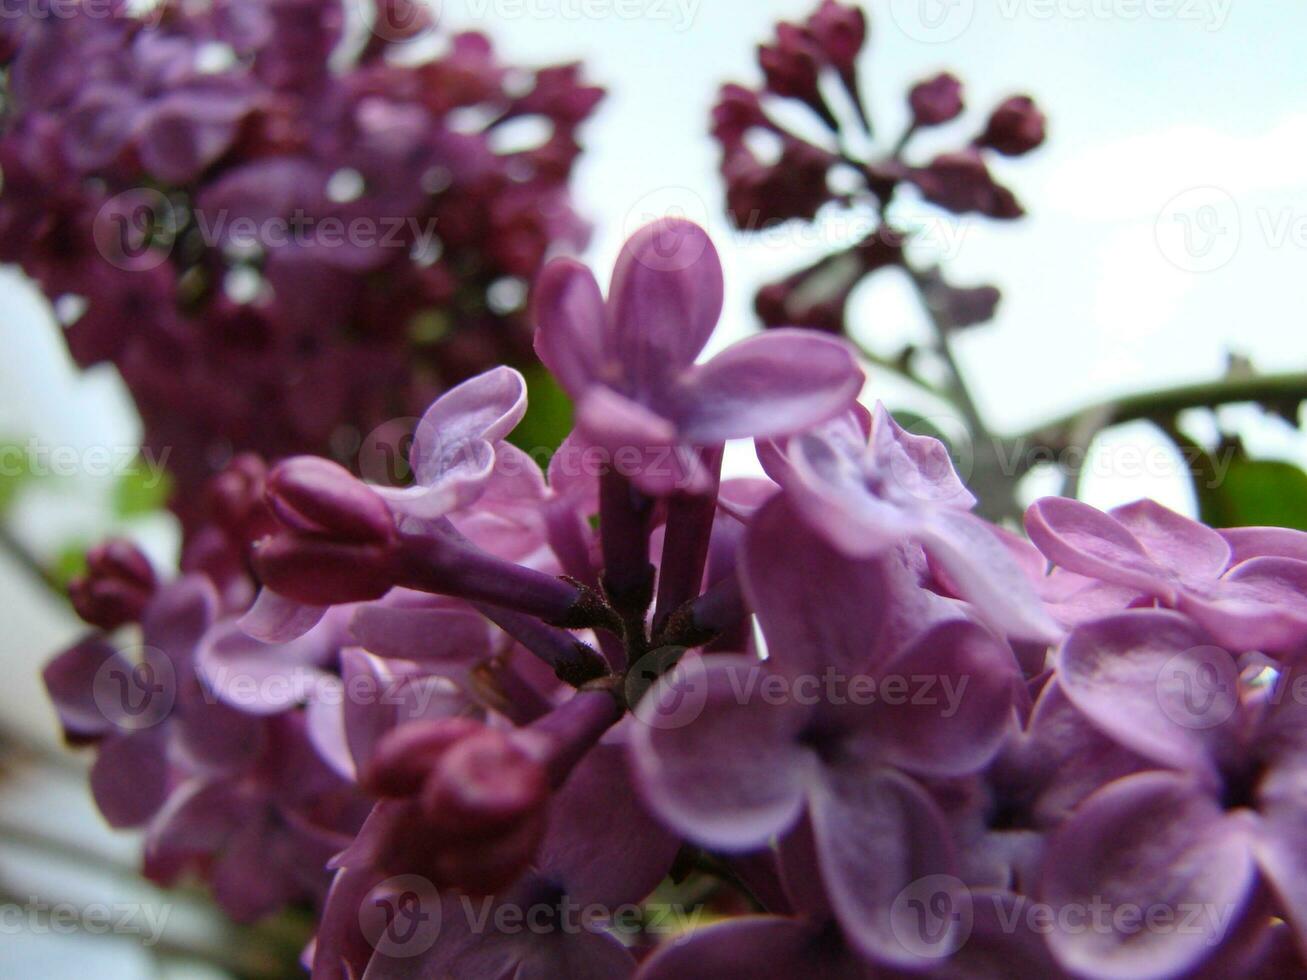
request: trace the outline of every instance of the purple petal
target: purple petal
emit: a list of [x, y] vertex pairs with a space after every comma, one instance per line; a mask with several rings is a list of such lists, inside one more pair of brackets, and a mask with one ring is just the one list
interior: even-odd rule
[[808, 713], [792, 703], [770, 704], [758, 693], [767, 673], [764, 667], [747, 657], [717, 654], [703, 660], [687, 658], [646, 693], [631, 726], [631, 761], [646, 799], [656, 814], [672, 829], [707, 846], [742, 852], [759, 847], [792, 825], [802, 811], [815, 760], [796, 740]]
[[427, 411], [416, 428], [409, 460], [417, 486], [406, 488], [374, 488], [400, 513], [431, 520], [475, 500], [494, 474], [496, 461], [495, 444], [506, 437], [523, 417], [527, 407], [526, 383], [521, 374], [512, 368], [500, 366], [468, 380], [445, 392]]
[[659, 946], [640, 968], [639, 980], [682, 980], [693, 977], [711, 977], [715, 980], [788, 980], [799, 977], [811, 977], [823, 980], [865, 980], [870, 974], [868, 967], [838, 943], [832, 942], [819, 926], [796, 919], [758, 915], [738, 917], [697, 929], [686, 936], [677, 936]]
[[1174, 585], [1166, 571], [1153, 561], [1140, 541], [1119, 521], [1083, 503], [1065, 498], [1049, 497], [1037, 501], [1026, 511], [1025, 524], [1030, 539], [1053, 563], [1067, 570], [1115, 584], [1130, 586], [1173, 603], [1175, 594]]
[[1176, 513], [1148, 498], [1113, 509], [1111, 515], [1132, 533], [1159, 565], [1172, 570], [1186, 583], [1205, 584], [1220, 576], [1231, 563], [1231, 549], [1221, 535], [1204, 525]]
[[1210, 777], [1213, 773], [1209, 753], [1232, 728], [1239, 703], [1238, 669], [1232, 656], [1210, 644], [1206, 633], [1186, 617], [1170, 611], [1147, 609], [1124, 612], [1080, 627], [1071, 633], [1058, 654], [1059, 679], [1067, 697], [1098, 727], [1126, 747], [1156, 761]]
[[548, 831], [540, 845], [535, 865], [542, 876], [563, 886], [575, 902], [613, 908], [645, 898], [668, 872], [681, 842], [654, 819], [635, 790], [634, 779], [623, 746], [602, 743], [589, 752], [550, 802]]
[[1237, 564], [1254, 557], [1275, 556], [1307, 561], [1307, 532], [1275, 527], [1245, 527], [1220, 530], [1219, 534], [1229, 544], [1232, 554], [1231, 564]]
[[589, 269], [571, 259], [557, 259], [547, 264], [540, 273], [535, 284], [534, 319], [536, 324], [535, 349], [541, 360], [568, 393], [576, 400], [593, 384], [602, 380], [607, 359], [607, 328], [604, 301], [598, 285]]
[[493, 653], [489, 629], [484, 619], [469, 608], [404, 608], [387, 606], [380, 603], [370, 603], [359, 607], [351, 622], [350, 629], [359, 646], [378, 656], [407, 660], [429, 661], [469, 667], [486, 659]]
[[876, 402], [870, 438], [870, 455], [877, 477], [893, 485], [893, 497], [904, 497], [916, 503], [937, 505], [968, 511], [976, 505], [976, 499], [964, 486], [956, 472], [946, 446], [938, 439], [928, 436], [910, 434], [899, 425], [882, 403]]
[[1049, 643], [1055, 642], [1063, 635], [1037, 595], [1031, 582], [1012, 554], [985, 521], [968, 513], [939, 507], [923, 524], [919, 538], [934, 567], [942, 571], [958, 596], [972, 603], [978, 616], [1002, 633], [1016, 639]]
[[251, 637], [234, 621], [218, 624], [207, 632], [197, 650], [195, 668], [202, 681], [223, 703], [253, 714], [264, 715], [276, 714], [309, 700], [314, 690], [328, 675], [324, 669], [334, 657], [339, 645], [332, 624], [324, 621], [308, 633], [296, 639], [281, 644], [268, 644]]
[[627, 377], [637, 392], [653, 392], [670, 375], [690, 366], [703, 348], [720, 316], [723, 298], [723, 274], [717, 252], [703, 229], [684, 220], [662, 219], [639, 229], [625, 244], [614, 267], [608, 302], [613, 332], [613, 350], [624, 364]]
[[215, 618], [219, 605], [217, 593], [208, 578], [200, 575], [188, 575], [163, 587], [147, 607], [142, 619], [143, 647], [160, 651], [177, 667], [188, 664], [201, 638]]
[[162, 729], [156, 728], [152, 730], [108, 737], [102, 744], [90, 774], [90, 785], [97, 806], [110, 826], [119, 828], [140, 826], [150, 820], [164, 804], [168, 794], [169, 775]]
[[[1263, 779], [1258, 792], [1259, 811], [1263, 816], [1253, 844], [1258, 863], [1277, 898], [1277, 912], [1291, 924], [1299, 950], [1307, 955], [1307, 874], [1307, 800], [1303, 791], [1307, 783], [1307, 756], [1299, 752], [1290, 760], [1282, 760]], [[1301, 729], [1295, 735], [1301, 740]], [[1296, 713], [1302, 714], [1301, 705]]]
[[[1218, 948], [1227, 928], [1251, 897], [1256, 876], [1244, 821], [1231, 818], [1190, 779], [1178, 774], [1154, 772], [1124, 778], [1096, 794], [1050, 839], [1039, 890], [1057, 914], [1065, 909], [1067, 923], [1094, 923], [1089, 917], [1097, 907], [1100, 925], [1054, 929], [1048, 936], [1050, 947], [1064, 968], [1079, 976], [1125, 980], [1180, 975], [1200, 964]], [[1148, 927], [1142, 916], [1168, 915], [1169, 928]]]
[[1271, 653], [1294, 650], [1307, 641], [1307, 562], [1282, 557], [1258, 557], [1239, 564], [1205, 594], [1186, 592], [1180, 596], [1179, 607], [1206, 627], [1219, 643], [1237, 651], [1260, 650]]
[[253, 605], [238, 622], [240, 627], [251, 637], [269, 643], [285, 642], [303, 635], [317, 625], [327, 611], [326, 607], [308, 606], [280, 595], [265, 586], [260, 591]]
[[774, 438], [816, 425], [843, 411], [860, 391], [865, 378], [845, 343], [807, 331], [781, 329], [754, 336], [729, 347], [703, 365], [691, 369], [682, 390], [676, 393], [675, 413], [683, 436], [697, 444], [718, 444], [734, 438]]
[[751, 607], [757, 610], [774, 669], [793, 674], [820, 673], [830, 665], [848, 674], [866, 671], [889, 658], [940, 615], [947, 602], [919, 587], [914, 575], [894, 551], [877, 558], [857, 560], [846, 557], [800, 523], [784, 496], [777, 496], [760, 509], [747, 532], [741, 565], [743, 584]]
[[[834, 772], [811, 793], [811, 816], [822, 873], [833, 909], [850, 942], [864, 954], [881, 963], [909, 967], [922, 965], [923, 951], [914, 940], [913, 926], [901, 920], [912, 913], [902, 896], [910, 896], [910, 886], [934, 875], [949, 875], [955, 861], [946, 820], [926, 793], [911, 780], [889, 769], [869, 770], [861, 768]], [[947, 949], [962, 920], [950, 916], [930, 945]], [[965, 901], [964, 895], [949, 895], [956, 901]]]
[[964, 619], [937, 624], [883, 669], [882, 692], [886, 678], [902, 678], [903, 696], [886, 699], [867, 712], [869, 728], [883, 758], [893, 764], [924, 775], [950, 777], [978, 771], [992, 759], [1012, 720], [1012, 694], [1018, 681], [1012, 654], [984, 629]]
[[42, 676], [67, 738], [76, 740], [103, 736], [115, 730], [113, 722], [100, 707], [96, 698], [96, 680], [115, 667], [124, 677], [132, 673], [132, 665], [99, 635], [90, 635], [57, 656], [45, 667]]
[[712, 482], [697, 453], [682, 443], [673, 424], [645, 407], [606, 388], [592, 388], [577, 406], [577, 428], [587, 441], [600, 449], [616, 470], [629, 478], [638, 487], [651, 495], [664, 496], [673, 492], [704, 493], [712, 486]]

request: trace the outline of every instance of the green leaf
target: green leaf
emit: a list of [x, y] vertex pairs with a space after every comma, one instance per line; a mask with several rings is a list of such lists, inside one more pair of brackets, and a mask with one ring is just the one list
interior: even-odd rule
[[86, 572], [86, 554], [89, 549], [85, 542], [77, 542], [64, 545], [56, 555], [47, 569], [50, 577], [61, 589], [66, 590], [70, 581]]
[[26, 448], [16, 442], [0, 441], [0, 519], [6, 514], [24, 487], [36, 478], [30, 468], [30, 456]]
[[114, 489], [113, 502], [113, 512], [119, 518], [131, 518], [151, 513], [165, 507], [173, 486], [171, 477], [165, 472], [146, 465], [139, 457], [137, 461], [121, 475]]
[[509, 438], [510, 442], [530, 455], [544, 467], [571, 430], [573, 422], [573, 409], [571, 400], [550, 374], [540, 365], [524, 370], [528, 392], [528, 412]]
[[[1276, 460], [1256, 460], [1237, 455], [1232, 461], [1223, 479], [1208, 479], [1198, 476], [1196, 487], [1202, 519], [1214, 527], [1277, 526], [1307, 530], [1307, 473], [1294, 464]], [[1205, 468], [1209, 474], [1219, 474], [1213, 463]]]

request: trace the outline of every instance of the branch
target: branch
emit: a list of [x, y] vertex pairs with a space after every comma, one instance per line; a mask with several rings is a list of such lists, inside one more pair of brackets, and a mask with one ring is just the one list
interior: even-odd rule
[[1230, 377], [1211, 382], [1195, 384], [1124, 396], [1090, 406], [1021, 434], [1012, 441], [1013, 445], [1033, 444], [1061, 450], [1073, 447], [1085, 448], [1095, 435], [1107, 427], [1133, 421], [1165, 421], [1185, 410], [1243, 403], [1299, 403], [1307, 399], [1307, 373], [1300, 372], [1246, 377]]

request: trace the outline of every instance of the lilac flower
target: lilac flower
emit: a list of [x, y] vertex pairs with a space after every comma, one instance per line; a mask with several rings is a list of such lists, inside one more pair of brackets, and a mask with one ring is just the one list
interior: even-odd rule
[[711, 479], [695, 450], [736, 438], [781, 436], [824, 420], [848, 406], [862, 385], [862, 375], [848, 350], [837, 342], [789, 331], [742, 340], [702, 365], [694, 364], [722, 311], [722, 270], [715, 250], [702, 229], [684, 221], [662, 220], [640, 230], [626, 243], [617, 262], [606, 304], [590, 271], [572, 261], [558, 260], [545, 268], [536, 287], [537, 353], [577, 402], [577, 430], [585, 439], [611, 453], [618, 466], [626, 452], [639, 457], [626, 475], [643, 491], [660, 496], [675, 490], [703, 493]]
[[[1046, 498], [1031, 506], [1025, 521], [1032, 541], [1058, 567], [1178, 609], [1202, 624], [1219, 644], [1239, 651], [1255, 649], [1274, 652], [1292, 650], [1307, 640], [1307, 561], [1275, 554], [1257, 554], [1236, 563], [1230, 546], [1221, 534], [1149, 500], [1140, 501], [1104, 514], [1085, 504], [1061, 498]], [[1297, 540], [1288, 535], [1262, 535], [1270, 549], [1280, 540], [1291, 550]], [[1234, 535], [1253, 551], [1251, 535]]]
[[[928, 203], [954, 214], [978, 214], [997, 220], [1011, 220], [1025, 213], [1015, 195], [991, 172], [987, 158], [995, 154], [1017, 157], [1036, 148], [1044, 138], [1044, 117], [1030, 98], [1021, 95], [1004, 100], [993, 112], [980, 134], [922, 161], [914, 153], [919, 135], [956, 121], [963, 113], [961, 82], [946, 72], [915, 84], [906, 97], [912, 115], [904, 129], [863, 149], [874, 132], [869, 107], [859, 86], [858, 65], [868, 34], [867, 14], [857, 5], [824, 0], [803, 24], [779, 23], [775, 41], [757, 48], [764, 83], [755, 89], [725, 84], [712, 111], [712, 131], [721, 148], [720, 170], [725, 182], [728, 218], [740, 229], [757, 232], [785, 220], [814, 221], [821, 210], [870, 209], [883, 217], [876, 227], [798, 271], [760, 288], [754, 306], [766, 326], [801, 326], [834, 333], [847, 332], [847, 300], [859, 282], [883, 269], [898, 267], [912, 274], [933, 312], [948, 329], [960, 329], [992, 318], [999, 292], [992, 286], [965, 288], [948, 283], [938, 269], [915, 266], [904, 249], [913, 234], [893, 221], [894, 204], [909, 187]], [[779, 121], [789, 118], [771, 110], [777, 101], [789, 101], [785, 108], [816, 116], [821, 125], [797, 131]], [[828, 98], [836, 79], [847, 96], [848, 112]], [[781, 152], [764, 161], [755, 150], [759, 136]]]
[[957, 595], [974, 604], [978, 615], [1015, 638], [1048, 642], [1060, 635], [1035, 593], [1029, 578], [988, 523], [969, 513], [976, 501], [959, 480], [943, 444], [934, 438], [907, 433], [879, 403], [868, 432], [866, 418], [854, 412], [788, 441], [783, 452], [777, 446], [761, 447], [761, 456], [772, 477], [784, 487], [801, 519], [825, 538], [829, 545], [852, 557], [867, 557], [885, 552], [904, 540], [918, 543]]
[[[317, 936], [312, 964], [314, 980], [337, 980], [357, 976], [396, 978], [417, 975], [486, 976], [506, 973], [525, 978], [573, 977], [622, 978], [634, 973], [635, 961], [622, 943], [603, 929], [604, 923], [576, 922], [576, 909], [592, 908], [613, 912], [646, 896], [669, 869], [678, 843], [645, 812], [632, 788], [620, 749], [602, 744], [590, 752], [549, 802], [547, 827], [532, 868], [512, 885], [486, 900], [428, 887], [410, 892], [421, 901], [413, 916], [387, 933], [384, 900], [397, 898], [375, 871], [348, 865], [338, 873]], [[420, 922], [423, 912], [438, 915], [439, 930], [414, 931], [406, 944], [407, 921]], [[499, 922], [521, 922], [531, 913], [536, 929], [503, 928]], [[377, 923], [377, 928], [365, 934], [360, 922]]]
[[[307, 452], [354, 454], [348, 443], [388, 420], [413, 415], [439, 391], [497, 363], [532, 362], [525, 310], [505, 297], [523, 288], [553, 246], [581, 247], [589, 231], [572, 209], [567, 184], [580, 148], [576, 135], [603, 95], [571, 64], [526, 73], [499, 62], [484, 35], [453, 34], [441, 54], [396, 59], [385, 55], [407, 45], [420, 19], [407, 5], [377, 0], [374, 15], [388, 28], [404, 8], [405, 29], [385, 29], [361, 45], [346, 43], [340, 0], [235, 0], [210, 9], [169, 2], [147, 23], [117, 4], [54, 13], [35, 4], [6, 31], [6, 116], [0, 141], [6, 183], [0, 198], [0, 258], [20, 264], [50, 298], [82, 297], [85, 309], [66, 327], [71, 352], [82, 367], [109, 360], [121, 371], [144, 422], [146, 446], [169, 449], [168, 463], [179, 487], [174, 506], [189, 525], [200, 488], [226, 453], [251, 449], [274, 459]], [[527, 119], [546, 133], [539, 144], [500, 150], [500, 132]]]
[[[995, 638], [919, 586], [913, 574], [893, 552], [874, 559], [851, 560], [799, 526], [783, 498], [767, 503], [751, 524], [744, 561], [744, 579], [772, 655], [765, 664], [748, 657], [716, 655], [680, 668], [645, 696], [652, 710], [633, 732], [631, 759], [648, 800], [660, 818], [692, 840], [729, 851], [748, 851], [791, 829], [804, 812], [812, 822], [821, 872], [835, 917], [856, 949], [880, 962], [911, 966], [916, 957], [894, 939], [892, 904], [897, 893], [917, 877], [955, 870], [945, 820], [914, 776], [953, 777], [981, 769], [993, 755], [1007, 726], [1016, 671], [1010, 654]], [[777, 682], [817, 681], [824, 676], [879, 682], [909, 673], [964, 688], [951, 712], [935, 700], [917, 705], [855, 702], [848, 696], [764, 698]], [[677, 723], [688, 677], [704, 706], [697, 719]]]
[[1304, 866], [1301, 787], [1307, 759], [1304, 740], [1303, 668], [1298, 657], [1287, 663], [1272, 684], [1254, 688], [1241, 680], [1234, 657], [1212, 645], [1206, 631], [1175, 611], [1138, 609], [1080, 627], [1067, 639], [1059, 658], [1060, 678], [1070, 700], [1110, 737], [1162, 768], [1113, 782], [1084, 802], [1051, 841], [1040, 892], [1055, 906], [1100, 896], [1113, 906], [1132, 903], [1143, 909], [1200, 910], [1206, 915], [1199, 928], [1134, 930], [1119, 924], [1109, 929], [1056, 932], [1049, 936], [1053, 951], [1068, 970], [1094, 976], [1173, 976], [1202, 962], [1227, 938], [1255, 899], [1259, 880], [1271, 888], [1277, 913], [1290, 922], [1302, 950], [1307, 898], [1301, 888]]

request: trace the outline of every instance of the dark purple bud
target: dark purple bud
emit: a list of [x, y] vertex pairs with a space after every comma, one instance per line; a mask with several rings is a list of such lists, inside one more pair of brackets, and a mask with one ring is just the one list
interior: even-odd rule
[[547, 769], [538, 757], [525, 751], [508, 732], [484, 727], [479, 731], [458, 740], [443, 752], [424, 784], [421, 793], [421, 804], [433, 830], [447, 837], [482, 838], [513, 833], [522, 825], [538, 817], [549, 799], [550, 790]]
[[821, 65], [820, 50], [814, 47], [811, 37], [806, 31], [794, 25], [781, 22], [777, 27], [777, 40], [773, 45], [759, 45], [758, 58], [769, 91], [778, 96], [797, 99], [812, 108], [831, 129], [839, 129], [838, 124], [820, 92], [819, 79]]
[[315, 457], [296, 457], [280, 464], [272, 470], [267, 481], [267, 497], [278, 519], [293, 531], [346, 542], [387, 542], [395, 537], [395, 526], [390, 510], [382, 498], [337, 463]]
[[909, 177], [927, 200], [956, 214], [977, 213], [999, 219], [1013, 219], [1021, 216], [1024, 212], [1012, 192], [995, 181], [980, 156], [974, 152], [961, 152], [940, 155], [929, 166], [911, 171]]
[[87, 572], [69, 583], [69, 596], [76, 612], [87, 623], [105, 630], [110, 630], [138, 620], [157, 588], [157, 579], [149, 561], [135, 545], [123, 539], [112, 539], [92, 549], [87, 555]]
[[1029, 152], [1040, 146], [1045, 138], [1045, 117], [1031, 98], [1024, 96], [1014, 96], [1001, 103], [991, 114], [984, 132], [976, 141], [977, 146], [990, 148], [1005, 156], [1019, 156]]
[[909, 101], [915, 125], [925, 127], [940, 125], [956, 118], [963, 111], [962, 84], [955, 76], [946, 72], [916, 85], [910, 90]]
[[1002, 294], [996, 287], [989, 285], [974, 287], [957, 287], [946, 282], [937, 270], [923, 274], [921, 278], [927, 303], [945, 325], [951, 329], [960, 329], [986, 322], [992, 319]]
[[855, 5], [843, 6], [833, 0], [825, 0], [808, 21], [807, 27], [814, 42], [832, 66], [843, 75], [852, 70], [866, 40], [867, 24], [864, 11]]
[[207, 510], [213, 519], [235, 542], [248, 543], [275, 530], [275, 520], [265, 496], [265, 486], [267, 467], [261, 457], [253, 453], [242, 453], [233, 458], [226, 468], [212, 478], [205, 489]]
[[365, 790], [377, 796], [392, 797], [413, 796], [420, 792], [428, 776], [444, 752], [458, 741], [482, 730], [482, 722], [466, 717], [453, 717], [404, 725], [389, 732], [378, 744], [373, 755], [361, 774], [360, 783]]
[[712, 111], [712, 134], [727, 149], [739, 146], [744, 136], [749, 130], [757, 128], [775, 130], [775, 126], [765, 114], [757, 93], [736, 84], [726, 84], [721, 89], [718, 100]]
[[396, 540], [381, 543], [340, 541], [310, 535], [282, 534], [262, 540], [255, 545], [252, 558], [255, 570], [263, 584], [282, 596], [307, 605], [320, 606], [377, 599], [386, 594], [396, 581], [398, 548]]

